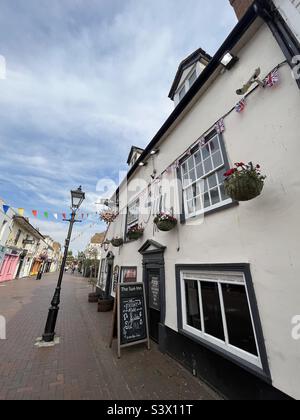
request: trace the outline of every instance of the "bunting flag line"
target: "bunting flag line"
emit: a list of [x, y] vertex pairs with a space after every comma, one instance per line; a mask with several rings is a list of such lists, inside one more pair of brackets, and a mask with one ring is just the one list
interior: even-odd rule
[[270, 73], [269, 74], [266, 78], [264, 82], [266, 87], [274, 87], [280, 80], [279, 73], [278, 69], [276, 69]]
[[238, 102], [235, 107], [235, 109], [237, 113], [241, 113], [245, 110], [246, 106], [246, 99], [244, 98]]
[[225, 123], [223, 118], [222, 118], [216, 123], [215, 128], [218, 134], [222, 134], [225, 130]]

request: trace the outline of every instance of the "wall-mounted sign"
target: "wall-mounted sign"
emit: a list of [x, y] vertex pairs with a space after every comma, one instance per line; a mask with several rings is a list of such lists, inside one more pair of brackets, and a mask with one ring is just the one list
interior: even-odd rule
[[151, 278], [150, 276], [149, 289], [149, 307], [155, 310], [160, 311], [160, 286], [159, 277], [157, 276], [152, 276]]
[[120, 268], [117, 264], [114, 268], [113, 275], [113, 287], [112, 289], [114, 293], [116, 292], [118, 281], [119, 283], [119, 276]]

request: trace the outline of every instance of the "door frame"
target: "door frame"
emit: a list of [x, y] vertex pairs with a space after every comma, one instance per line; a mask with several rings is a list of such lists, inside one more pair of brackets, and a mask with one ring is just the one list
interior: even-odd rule
[[145, 285], [147, 300], [147, 308], [149, 311], [148, 302], [149, 297], [148, 282], [148, 273], [150, 269], [159, 270], [160, 282], [160, 324], [164, 326], [165, 325], [166, 309], [166, 304], [165, 281], [165, 267], [164, 254], [166, 247], [152, 240], [148, 240], [142, 247], [139, 251], [143, 258], [143, 281]]

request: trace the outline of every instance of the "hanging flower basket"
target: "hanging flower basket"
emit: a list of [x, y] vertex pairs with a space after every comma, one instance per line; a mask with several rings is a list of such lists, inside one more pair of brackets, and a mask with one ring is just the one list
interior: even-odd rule
[[224, 184], [225, 190], [227, 195], [234, 200], [239, 201], [248, 201], [253, 199], [259, 196], [263, 189], [266, 176], [261, 175], [259, 164], [255, 168], [251, 161], [248, 165], [241, 163], [236, 163], [235, 168], [231, 169], [223, 175], [226, 177]]
[[124, 242], [122, 238], [113, 238], [111, 241], [111, 243], [113, 247], [117, 247], [117, 248], [122, 246]]
[[143, 236], [144, 232], [144, 227], [140, 226], [133, 226], [135, 227], [130, 228], [127, 233], [127, 236], [129, 240], [137, 240], [139, 239]]
[[165, 213], [161, 213], [157, 215], [154, 220], [154, 225], [155, 223], [157, 227], [160, 231], [167, 232], [173, 230], [177, 225], [177, 219], [173, 216], [169, 214]]
[[100, 213], [100, 220], [101, 220], [106, 223], [109, 224], [109, 223], [113, 223], [116, 219], [118, 215], [119, 214], [115, 212], [110, 210], [105, 210]]

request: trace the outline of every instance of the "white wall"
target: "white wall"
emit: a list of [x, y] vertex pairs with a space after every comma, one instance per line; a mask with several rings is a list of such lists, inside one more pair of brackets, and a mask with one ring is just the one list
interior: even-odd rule
[[[112, 249], [116, 257], [115, 264], [138, 267], [138, 280], [142, 282], [142, 257], [137, 251], [148, 238], [167, 246], [165, 255], [166, 275], [166, 325], [177, 331], [177, 309], [176, 305], [175, 264], [228, 263], [250, 263], [274, 386], [295, 398], [300, 398], [300, 341], [294, 341], [291, 336], [291, 318], [300, 313], [299, 297], [300, 293], [299, 273], [300, 269], [299, 246], [300, 228], [299, 218], [300, 210], [300, 175], [298, 171], [300, 147], [298, 135], [300, 100], [299, 91], [292, 77], [290, 68], [286, 65], [280, 69], [281, 84], [273, 89], [258, 89], [247, 99], [247, 108], [243, 114], [232, 113], [225, 121], [226, 127], [224, 137], [230, 162], [242, 161], [260, 163], [264, 173], [268, 176], [262, 196], [257, 199], [206, 217], [202, 225], [194, 227], [184, 225], [179, 227], [179, 237], [176, 232], [153, 234], [152, 216], [149, 220], [143, 239], [123, 246], [120, 250]], [[234, 69], [220, 76], [170, 134], [160, 146], [160, 154], [155, 158], [158, 173], [162, 172], [168, 165], [176, 159], [240, 99], [235, 93], [248, 79], [259, 65], [266, 76], [275, 66], [284, 61], [284, 57], [269, 29], [264, 24], [251, 39], [244, 49], [238, 52], [240, 60]], [[111, 226], [108, 238], [124, 231], [124, 216], [120, 216], [119, 220]], [[137, 171], [136, 176], [150, 180], [151, 169], [150, 165]], [[178, 240], [182, 248], [177, 252]]]

